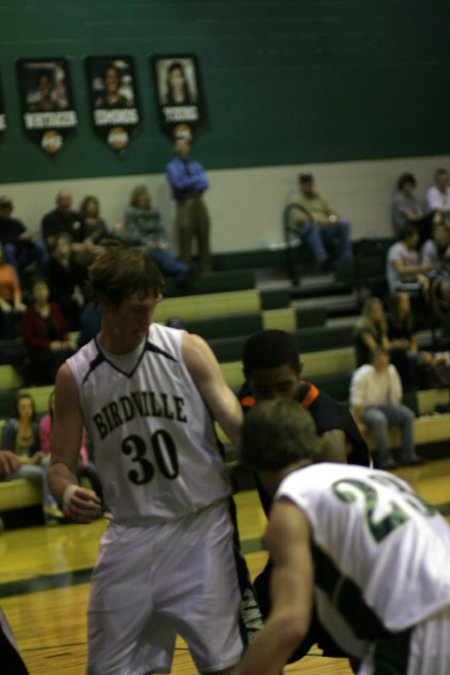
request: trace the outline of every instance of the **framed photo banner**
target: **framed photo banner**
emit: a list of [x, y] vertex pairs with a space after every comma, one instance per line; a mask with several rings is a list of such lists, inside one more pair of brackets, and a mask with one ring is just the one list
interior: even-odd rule
[[130, 140], [137, 132], [141, 124], [141, 116], [133, 56], [93, 56], [85, 58], [86, 72], [89, 91], [93, 124], [96, 132], [116, 153], [121, 153], [128, 147]]
[[17, 70], [22, 116], [25, 132], [33, 142], [37, 143], [47, 155], [54, 156], [62, 150], [67, 139], [75, 133], [78, 123], [78, 119], [74, 103], [68, 60], [63, 57], [58, 58], [32, 59], [18, 59], [17, 64]]
[[172, 138], [179, 136], [192, 138], [204, 124], [206, 120], [206, 113], [198, 59], [193, 53], [183, 55], [155, 55], [151, 57], [151, 62], [155, 85], [157, 104], [159, 109], [160, 121], [163, 131]]

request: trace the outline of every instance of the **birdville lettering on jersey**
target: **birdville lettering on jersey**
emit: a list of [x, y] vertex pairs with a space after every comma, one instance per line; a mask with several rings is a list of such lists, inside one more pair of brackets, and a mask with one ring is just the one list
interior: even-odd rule
[[186, 423], [187, 419], [184, 413], [184, 399], [177, 396], [162, 393], [157, 396], [153, 391], [140, 391], [133, 392], [128, 396], [122, 396], [118, 400], [112, 401], [106, 405], [92, 417], [98, 432], [102, 440], [112, 431], [126, 422], [128, 422], [138, 417], [162, 417]]

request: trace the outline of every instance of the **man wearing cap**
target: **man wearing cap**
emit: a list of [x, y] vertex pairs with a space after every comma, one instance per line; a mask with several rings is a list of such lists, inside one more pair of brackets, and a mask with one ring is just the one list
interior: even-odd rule
[[315, 190], [314, 176], [310, 173], [300, 173], [299, 178], [299, 191], [290, 198], [290, 225], [297, 227], [300, 238], [309, 245], [316, 261], [321, 264], [327, 262], [328, 254], [325, 246], [330, 243], [337, 242], [337, 256], [340, 261], [352, 258], [352, 251], [349, 222], [339, 216], [322, 195]]
[[38, 275], [43, 275], [46, 259], [46, 248], [43, 242], [37, 240], [35, 234], [27, 229], [21, 221], [12, 217], [14, 205], [10, 197], [4, 195], [0, 197], [0, 242], [3, 247], [4, 262], [13, 266], [18, 276], [22, 269], [34, 262], [36, 263], [36, 271]]

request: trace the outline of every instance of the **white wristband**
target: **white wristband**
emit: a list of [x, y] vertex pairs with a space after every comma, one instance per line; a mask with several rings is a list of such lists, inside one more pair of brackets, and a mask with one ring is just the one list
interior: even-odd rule
[[69, 484], [65, 489], [63, 495], [63, 505], [67, 507], [68, 508], [70, 508], [71, 504], [70, 503], [73, 495], [79, 487], [79, 485], [73, 484]]

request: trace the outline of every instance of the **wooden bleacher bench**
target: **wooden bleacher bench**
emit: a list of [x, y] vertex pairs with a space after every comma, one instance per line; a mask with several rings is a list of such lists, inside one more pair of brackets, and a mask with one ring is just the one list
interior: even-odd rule
[[291, 307], [283, 307], [276, 309], [270, 309], [253, 312], [184, 320], [185, 330], [201, 335], [205, 340], [226, 339], [227, 337], [248, 336], [262, 329], [279, 329], [293, 332], [299, 329], [306, 329], [325, 326], [325, 310], [321, 308], [296, 309]]
[[232, 271], [229, 270], [204, 274], [194, 279], [191, 284], [183, 288], [178, 287], [172, 278], [167, 278], [164, 285], [163, 294], [165, 298], [174, 297], [183, 297], [189, 295], [197, 295], [221, 292], [228, 292], [251, 289], [256, 287], [255, 272], [252, 268]]
[[271, 269], [280, 269], [286, 272], [286, 249], [282, 247], [274, 248], [259, 248], [247, 250], [224, 253], [215, 253], [212, 257], [212, 265], [215, 273], [220, 272], [225, 270], [229, 271], [231, 270], [236, 271], [246, 269], [258, 270]]
[[0, 390], [6, 390], [17, 389], [21, 387], [24, 383], [22, 375], [18, 372], [14, 366], [7, 364], [3, 365], [0, 365]]
[[173, 317], [177, 317], [184, 321], [196, 320], [259, 312], [265, 310], [287, 308], [289, 304], [289, 294], [287, 290], [271, 290], [250, 289], [246, 290], [220, 293], [211, 293], [203, 295], [167, 298], [157, 306], [154, 317], [155, 321], [163, 323]]

